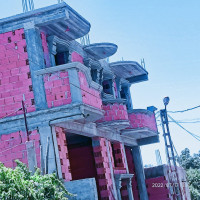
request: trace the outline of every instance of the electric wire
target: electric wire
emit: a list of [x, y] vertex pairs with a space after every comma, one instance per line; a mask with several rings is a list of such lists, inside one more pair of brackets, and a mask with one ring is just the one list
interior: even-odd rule
[[13, 114], [14, 114], [19, 111], [22, 110], [22, 107], [13, 112], [5, 115], [5, 116], [0, 118], [0, 120], [10, 116]]
[[199, 108], [200, 108], [200, 105], [197, 106], [183, 110], [179, 111], [168, 111], [166, 112], [173, 113], [181, 113], [193, 110]]
[[184, 130], [193, 137], [197, 140], [200, 141], [200, 136], [193, 133], [189, 131], [181, 125], [174, 119], [168, 114], [169, 118], [177, 124], [178, 126]]

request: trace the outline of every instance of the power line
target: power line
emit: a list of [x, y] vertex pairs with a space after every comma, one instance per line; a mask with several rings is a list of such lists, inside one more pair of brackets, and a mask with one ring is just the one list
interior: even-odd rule
[[13, 114], [14, 114], [19, 111], [22, 110], [22, 107], [13, 112], [5, 115], [4, 117], [0, 118], [0, 120], [10, 116]]
[[200, 141], [200, 136], [195, 134], [191, 132], [186, 129], [181, 125], [174, 119], [169, 115], [168, 115], [170, 119], [176, 123], [177, 125], [188, 133], [193, 137], [199, 141]]
[[183, 110], [179, 111], [167, 111], [170, 113], [181, 113], [193, 110], [199, 108], [200, 108], [200, 105], [197, 106]]
[[[200, 121], [179, 121], [177, 120], [178, 123], [183, 124], [191, 124], [200, 123]], [[168, 122], [172, 123], [176, 123], [173, 121], [168, 121]], [[159, 122], [160, 122], [160, 120], [156, 120]]]

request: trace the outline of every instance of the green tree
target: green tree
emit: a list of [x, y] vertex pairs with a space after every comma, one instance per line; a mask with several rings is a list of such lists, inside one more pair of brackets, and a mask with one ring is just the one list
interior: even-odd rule
[[68, 200], [67, 196], [71, 196], [71, 195], [65, 188], [62, 182], [57, 178], [55, 174], [53, 174], [41, 175], [40, 171], [38, 168], [36, 171], [32, 176], [25, 164], [21, 163], [20, 161], [16, 161], [17, 165], [16, 169], [6, 168], [1, 162], [0, 167], [0, 199], [3, 200], [45, 200], [49, 199], [54, 200]]
[[182, 151], [179, 159], [182, 167], [186, 170], [187, 176], [188, 181], [191, 194], [191, 196], [192, 200], [200, 200], [200, 150], [198, 154], [194, 154], [192, 157], [188, 148], [187, 148]]

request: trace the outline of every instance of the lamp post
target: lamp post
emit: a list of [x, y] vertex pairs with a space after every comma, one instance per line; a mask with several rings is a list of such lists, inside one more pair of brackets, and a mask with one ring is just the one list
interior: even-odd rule
[[169, 103], [170, 99], [169, 97], [165, 97], [163, 100], [163, 101], [165, 108], [166, 109], [160, 110], [161, 124], [162, 122], [163, 135], [165, 143], [165, 147], [166, 151], [167, 159], [169, 170], [169, 178], [171, 182], [169, 186], [172, 187], [173, 191], [173, 200], [182, 200], [181, 188], [180, 185], [179, 178], [178, 174], [176, 161], [174, 153], [173, 143], [171, 137], [169, 128], [169, 124], [167, 112], [167, 106]]

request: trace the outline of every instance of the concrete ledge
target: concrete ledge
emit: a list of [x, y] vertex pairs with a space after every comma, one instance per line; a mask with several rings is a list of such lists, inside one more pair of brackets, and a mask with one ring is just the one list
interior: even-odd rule
[[65, 186], [68, 191], [73, 194], [76, 194], [76, 196], [68, 198], [70, 199], [68, 200], [98, 200], [98, 198], [96, 182], [95, 178], [87, 178], [89, 179], [74, 180], [76, 181], [65, 182]]

